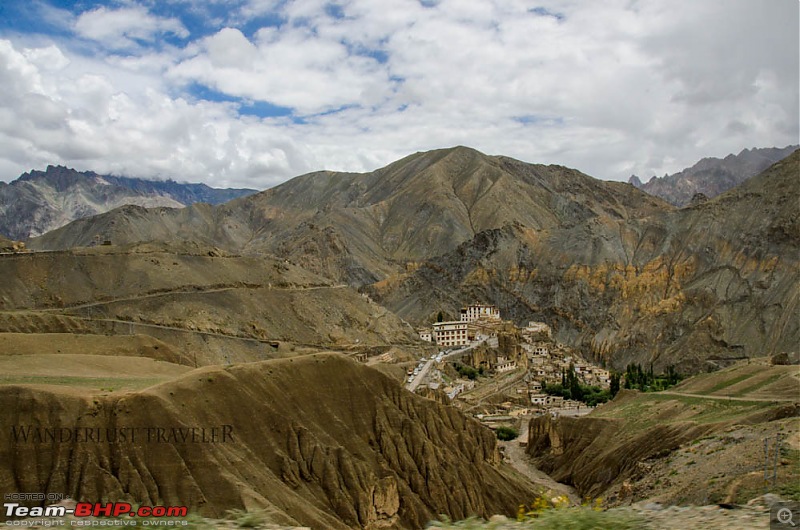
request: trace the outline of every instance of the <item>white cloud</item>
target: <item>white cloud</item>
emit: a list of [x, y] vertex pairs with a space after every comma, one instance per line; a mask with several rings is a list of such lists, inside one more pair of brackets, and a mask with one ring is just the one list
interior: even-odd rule
[[226, 28], [203, 40], [198, 54], [180, 63], [168, 73], [176, 81], [198, 82], [230, 95], [268, 102], [281, 106], [295, 108], [298, 113], [306, 115], [329, 111], [346, 105], [374, 103], [375, 95], [388, 91], [389, 81], [385, 71], [378, 68], [376, 61], [349, 54], [346, 46], [338, 40], [314, 33], [313, 28], [302, 26], [281, 30], [266, 28], [258, 31], [252, 43], [238, 29]]
[[189, 37], [189, 33], [180, 20], [173, 18], [165, 18], [152, 15], [145, 7], [139, 6], [126, 7], [112, 10], [102, 6], [93, 10], [82, 13], [75, 21], [74, 28], [78, 35], [98, 42], [112, 49], [135, 49], [146, 43], [152, 42], [158, 35], [171, 34], [183, 38]]
[[[692, 2], [611, 0], [599, 3], [546, 0], [533, 4], [520, 0], [444, 0], [431, 7], [404, 0], [343, 0], [332, 10], [322, 0], [250, 0], [232, 12], [225, 26], [180, 48], [145, 46], [167, 33], [188, 37], [186, 26], [176, 18], [158, 16], [132, 3], [121, 9], [100, 8], [77, 16], [76, 32], [106, 45], [106, 54], [92, 57], [63, 39], [44, 46], [13, 40], [0, 41], [0, 168], [3, 179], [51, 163], [69, 163], [82, 169], [203, 181], [213, 185], [242, 185], [263, 188], [303, 172], [324, 168], [359, 171], [373, 169], [415, 151], [462, 144], [528, 161], [569, 165], [597, 177], [624, 179], [633, 172], [645, 177], [677, 171], [705, 156], [722, 156], [745, 148], [798, 143], [798, 69], [797, 2], [782, 0], [757, 5], [744, 0]], [[233, 98], [291, 108], [295, 117], [258, 118], [239, 114], [235, 103], [198, 100], [192, 88], [201, 85]], [[248, 24], [268, 17], [282, 24], [258, 29]]]

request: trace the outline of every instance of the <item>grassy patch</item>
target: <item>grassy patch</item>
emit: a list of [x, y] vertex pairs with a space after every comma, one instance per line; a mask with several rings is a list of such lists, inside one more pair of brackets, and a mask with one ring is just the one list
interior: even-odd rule
[[760, 382], [754, 384], [736, 392], [734, 395], [738, 397], [739, 396], [743, 396], [754, 392], [775, 382], [783, 376], [781, 373], [772, 375], [768, 378]]
[[763, 401], [729, 401], [721, 399], [674, 395], [651, 394], [646, 396], [657, 401], [678, 401], [692, 408], [693, 414], [685, 419], [701, 423], [712, 423], [731, 420], [741, 417], [745, 417], [757, 411], [774, 407], [775, 403]]
[[496, 435], [499, 440], [504, 441], [508, 441], [516, 439], [519, 435], [518, 431], [510, 427], [501, 426], [496, 429]]
[[781, 456], [788, 461], [788, 468], [786, 471], [785, 484], [779, 488], [779, 494], [783, 497], [790, 500], [800, 502], [800, 450], [793, 449], [784, 447], [781, 452]]
[[711, 388], [707, 391], [702, 393], [712, 394], [721, 390], [728, 387], [732, 386], [749, 378], [753, 376], [753, 374], [745, 373], [730, 379], [725, 380], [718, 383]]
[[783, 486], [779, 488], [778, 492], [782, 498], [796, 502], [800, 502], [800, 482], [797, 483], [789, 484]]
[[729, 400], [718, 398], [708, 398], [673, 394], [643, 393], [634, 399], [619, 405], [593, 412], [592, 417], [624, 420], [623, 431], [627, 433], [637, 433], [658, 425], [689, 421], [701, 424], [708, 424], [733, 421], [745, 418], [757, 412], [775, 407], [775, 403], [764, 401], [755, 401]]
[[267, 517], [263, 511], [247, 511], [238, 509], [227, 510], [228, 519], [232, 520], [237, 527], [244, 528], [256, 528], [266, 523]]

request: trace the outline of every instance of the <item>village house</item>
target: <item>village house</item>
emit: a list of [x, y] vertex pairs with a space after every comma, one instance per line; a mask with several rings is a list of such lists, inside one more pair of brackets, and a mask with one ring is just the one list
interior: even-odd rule
[[495, 372], [501, 373], [513, 370], [517, 367], [516, 361], [507, 358], [503, 356], [498, 356], [496, 365], [495, 366]]
[[464, 391], [464, 387], [463, 383], [458, 383], [460, 384], [455, 384], [444, 388], [444, 391], [450, 400], [454, 399], [457, 395]]
[[564, 398], [560, 396], [548, 396], [547, 403], [548, 406], [553, 407], [562, 407], [564, 402]]
[[475, 335], [475, 341], [487, 341], [493, 338], [497, 338], [497, 334], [496, 330], [488, 328], [485, 326], [478, 325], [474, 325], [476, 330]]
[[536, 366], [542, 366], [546, 363], [547, 359], [546, 357], [534, 356], [536, 357], [530, 357], [529, 360], [529, 365]]
[[600, 368], [593, 368], [592, 372], [594, 376], [598, 383], [602, 385], [610, 385], [610, 371]]
[[451, 400], [455, 398], [458, 394], [465, 391], [472, 390], [475, 385], [475, 381], [461, 379], [457, 379], [449, 385], [444, 387], [443, 390]]
[[536, 407], [543, 408], [547, 405], [549, 396], [546, 394], [536, 393], [530, 395], [531, 404]]
[[428, 342], [432, 342], [433, 341], [433, 337], [432, 333], [430, 329], [422, 329], [418, 330], [418, 332], [420, 339]]

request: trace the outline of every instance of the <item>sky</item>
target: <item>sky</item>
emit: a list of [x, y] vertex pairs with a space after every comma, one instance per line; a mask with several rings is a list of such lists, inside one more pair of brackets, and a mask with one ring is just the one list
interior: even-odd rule
[[627, 180], [632, 173], [643, 179], [678, 171], [705, 157], [739, 153], [743, 148], [783, 146], [800, 142], [799, 4], [797, 0], [145, 0], [1, 0], [0, 5], [0, 180], [10, 181], [26, 171], [56, 164], [99, 173], [206, 183], [216, 187], [268, 188], [297, 175], [318, 170], [371, 171], [414, 152], [460, 145], [529, 162], [566, 165], [603, 180]]

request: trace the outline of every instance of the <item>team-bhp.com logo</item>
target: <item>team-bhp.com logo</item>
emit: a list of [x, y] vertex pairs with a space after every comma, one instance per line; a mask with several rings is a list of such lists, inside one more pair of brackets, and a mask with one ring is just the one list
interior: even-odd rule
[[[61, 505], [54, 505], [43, 507], [27, 507], [14, 502], [4, 502], [4, 513], [7, 518], [58, 518], [70, 515], [76, 518], [101, 517], [112, 517], [117, 518], [122, 516], [156, 518], [165, 517], [186, 517], [189, 509], [185, 506], [145, 506], [135, 507], [128, 503], [121, 502], [115, 503], [99, 503], [77, 502], [73, 508]], [[79, 522], [76, 526], [81, 526]]]

